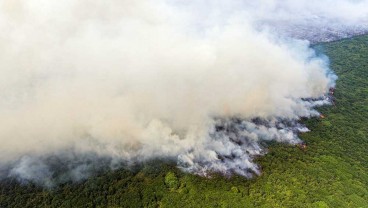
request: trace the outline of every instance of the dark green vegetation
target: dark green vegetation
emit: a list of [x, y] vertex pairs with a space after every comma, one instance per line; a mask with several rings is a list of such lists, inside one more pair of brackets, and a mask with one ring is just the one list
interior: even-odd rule
[[256, 160], [262, 167], [263, 174], [250, 180], [237, 176], [227, 178], [216, 175], [209, 179], [183, 173], [173, 165], [152, 162], [138, 171], [132, 171], [120, 170], [94, 177], [80, 184], [65, 184], [53, 190], [44, 190], [33, 185], [20, 185], [15, 182], [7, 181], [0, 182], [0, 207], [368, 207], [368, 51], [368, 36], [362, 36], [351, 39], [314, 46], [330, 57], [332, 67], [339, 77], [335, 93], [336, 101], [336, 106], [329, 106], [319, 109], [327, 117], [323, 119], [317, 118], [304, 121], [312, 131], [301, 135], [302, 139], [308, 143], [306, 150], [296, 147], [283, 144], [274, 144], [269, 147], [269, 154]]

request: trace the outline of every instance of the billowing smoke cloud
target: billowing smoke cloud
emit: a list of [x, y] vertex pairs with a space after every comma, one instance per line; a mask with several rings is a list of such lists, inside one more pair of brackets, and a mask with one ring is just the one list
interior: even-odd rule
[[[287, 31], [297, 25], [320, 28], [336, 18], [339, 30], [357, 23], [367, 17], [362, 6], [367, 5], [367, 1], [354, 2], [341, 0], [332, 4], [341, 12], [336, 13], [324, 5], [331, 1], [318, 1], [312, 6], [303, 1], [296, 3], [289, 1], [266, 1], [258, 3], [243, 1], [199, 1], [195, 4], [184, 1], [151, 1], [107, 0], [85, 1], [67, 0], [63, 1], [45, 0], [3, 0], [0, 6], [0, 141], [0, 174], [4, 177], [16, 177], [50, 186], [56, 173], [61, 181], [85, 179], [92, 171], [157, 158], [169, 158], [177, 161], [179, 167], [187, 171], [204, 175], [210, 172], [233, 173], [249, 176], [260, 171], [252, 161], [253, 156], [264, 154], [263, 142], [272, 140], [294, 144], [300, 143], [296, 133], [308, 130], [296, 122], [299, 118], [319, 115], [313, 108], [317, 105], [329, 104], [325, 96], [337, 77], [329, 71], [325, 57], [317, 57], [307, 40], [291, 39], [299, 36]], [[321, 21], [309, 23], [309, 19], [317, 16]], [[358, 26], [366, 30], [366, 22]], [[346, 15], [353, 10], [355, 15]]]

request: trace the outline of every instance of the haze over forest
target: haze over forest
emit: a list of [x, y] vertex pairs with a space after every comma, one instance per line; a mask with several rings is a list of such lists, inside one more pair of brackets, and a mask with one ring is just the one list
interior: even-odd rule
[[337, 0], [263, 1], [197, 1], [193, 3], [181, 0], [168, 1], [160, 0], [151, 1], [105, 0], [88, 1], [64, 0], [5, 0], [0, 3], [0, 140], [0, 177], [4, 179], [15, 178], [22, 183], [32, 182], [47, 187], [52, 187], [60, 183], [84, 180], [98, 170], [113, 170], [156, 159], [174, 161], [181, 171], [204, 176], [214, 173], [226, 175], [239, 175], [250, 178], [261, 174], [261, 167], [253, 159], [267, 152], [266, 143], [272, 141], [295, 145], [303, 142], [298, 135], [309, 130], [299, 119], [321, 116], [316, 107], [334, 104], [330, 92], [338, 78], [330, 68], [328, 57], [312, 48], [311, 43], [331, 41], [363, 34], [368, 31], [368, 1]]

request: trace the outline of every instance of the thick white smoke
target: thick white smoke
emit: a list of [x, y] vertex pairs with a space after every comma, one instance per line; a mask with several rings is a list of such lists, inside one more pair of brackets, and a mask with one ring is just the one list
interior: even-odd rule
[[[236, 173], [248, 176], [259, 171], [257, 165], [252, 162], [252, 156], [262, 154], [263, 149], [259, 142], [272, 140], [298, 144], [297, 132], [305, 130], [295, 122], [298, 118], [318, 115], [313, 106], [329, 103], [322, 98], [334, 83], [335, 76], [330, 73], [325, 58], [317, 57], [307, 41], [291, 39], [292, 34], [284, 35], [283, 31], [273, 35], [266, 22], [272, 19], [277, 22], [282, 17], [301, 15], [296, 21], [302, 22], [316, 13], [326, 15], [322, 18], [326, 23], [331, 19], [348, 20], [355, 23], [368, 16], [360, 9], [351, 17], [343, 15], [360, 8], [368, 2], [337, 1], [345, 6], [337, 7], [341, 11], [337, 16], [326, 7], [312, 7], [304, 1], [297, 3], [291, 2], [265, 1], [261, 3], [213, 1], [201, 1], [195, 4], [184, 1], [102, 0], [90, 1], [64, 0], [2, 0], [0, 7], [0, 111], [0, 169], [8, 169], [6, 176], [18, 176], [24, 179], [49, 184], [58, 161], [75, 161], [64, 164], [73, 179], [83, 178], [92, 168], [88, 166], [94, 159], [103, 158], [113, 165], [122, 161], [142, 161], [154, 158], [171, 158], [177, 160], [180, 168], [200, 174], [216, 171], [224, 173]], [[331, 1], [314, 2], [321, 6]], [[304, 11], [300, 5], [306, 6]]]

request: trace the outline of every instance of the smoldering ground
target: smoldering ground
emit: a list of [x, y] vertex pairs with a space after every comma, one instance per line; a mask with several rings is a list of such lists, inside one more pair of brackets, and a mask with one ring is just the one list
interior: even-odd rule
[[[317, 116], [314, 106], [330, 103], [325, 97], [337, 77], [329, 69], [326, 57], [319, 56], [310, 48], [308, 40], [298, 40], [294, 34], [281, 29], [292, 27], [296, 24], [307, 27], [319, 28], [332, 21], [342, 31], [354, 24], [360, 27], [359, 32], [366, 30], [365, 20], [367, 16], [360, 8], [368, 2], [337, 1], [346, 7], [339, 6], [339, 15], [321, 7], [330, 1], [316, 2], [321, 8], [307, 6], [304, 12], [294, 12], [298, 5], [290, 2], [266, 1], [261, 3], [212, 1], [199, 1], [195, 3], [184, 1], [123, 1], [113, 0], [81, 1], [69, 0], [63, 1], [5, 0], [1, 2], [0, 35], [0, 143], [0, 163], [2, 177], [15, 177], [22, 181], [31, 181], [52, 187], [56, 174], [59, 181], [77, 181], [85, 178], [95, 171], [119, 167], [156, 158], [174, 159], [182, 170], [204, 175], [210, 172], [235, 173], [249, 177], [259, 172], [259, 167], [251, 160], [254, 156], [264, 154], [263, 141], [275, 141], [295, 144], [300, 142], [297, 132], [307, 130], [296, 121], [301, 117]], [[281, 17], [297, 17], [292, 23], [268, 24], [270, 19], [279, 23]], [[306, 25], [306, 19], [316, 14], [322, 20]], [[343, 15], [356, 10], [353, 16]]]

